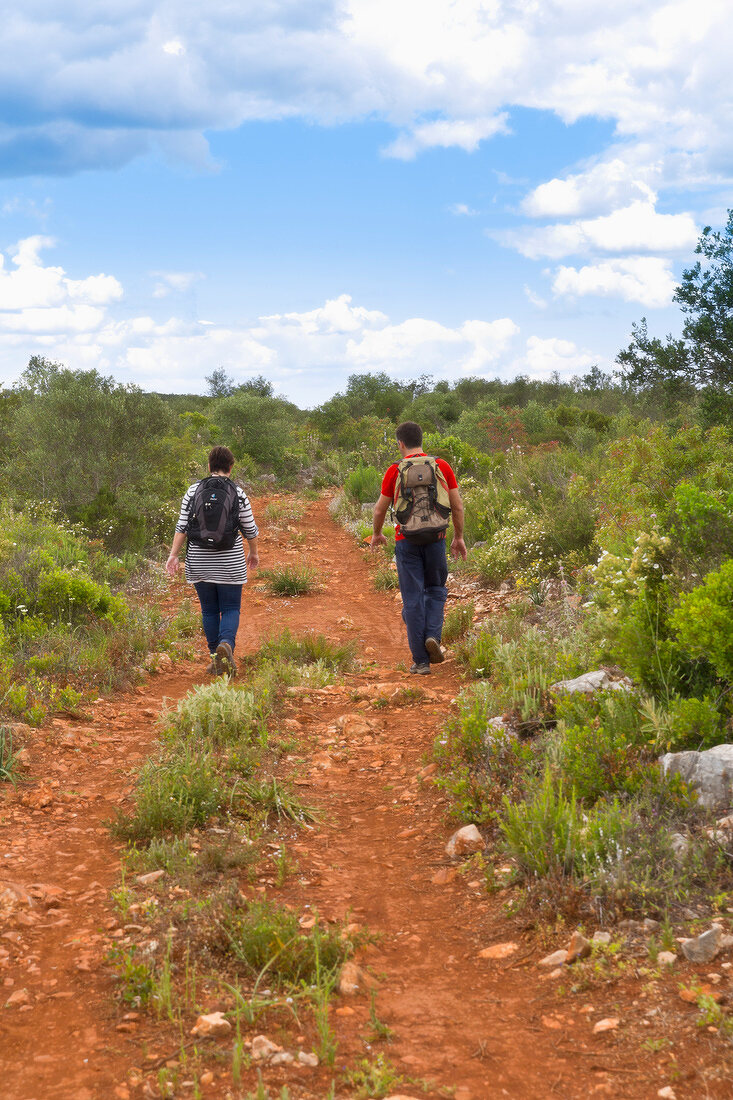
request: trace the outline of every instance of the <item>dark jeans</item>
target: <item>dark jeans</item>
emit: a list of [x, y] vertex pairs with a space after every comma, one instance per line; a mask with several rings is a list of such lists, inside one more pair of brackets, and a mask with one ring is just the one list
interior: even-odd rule
[[242, 584], [222, 584], [210, 582], [197, 582], [194, 586], [197, 592], [201, 606], [203, 627], [210, 653], [215, 653], [218, 644], [225, 641], [229, 643], [233, 652], [239, 623], [242, 591]]
[[407, 629], [408, 642], [413, 659], [418, 665], [426, 663], [430, 660], [424, 644], [426, 638], [432, 637], [440, 641], [442, 632], [444, 607], [447, 598], [446, 579], [448, 575], [445, 538], [424, 546], [417, 546], [405, 540], [396, 541], [395, 554], [400, 591], [403, 603], [402, 615]]

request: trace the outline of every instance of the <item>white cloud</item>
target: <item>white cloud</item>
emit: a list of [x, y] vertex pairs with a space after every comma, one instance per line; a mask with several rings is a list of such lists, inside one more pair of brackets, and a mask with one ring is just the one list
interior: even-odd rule
[[619, 298], [631, 302], [637, 302], [649, 308], [662, 308], [670, 305], [677, 282], [672, 272], [670, 261], [656, 257], [640, 257], [636, 256], [606, 261], [598, 264], [584, 266], [579, 269], [567, 266], [560, 266], [553, 277], [552, 290], [556, 296], [585, 296], [590, 295]]
[[471, 217], [475, 216], [479, 213], [464, 203], [454, 203], [449, 208], [449, 212], [456, 216], [462, 216]]
[[659, 214], [651, 202], [639, 200], [606, 216], [551, 225], [536, 229], [524, 229], [495, 235], [500, 241], [531, 259], [546, 257], [551, 258], [599, 252], [611, 253], [656, 252], [689, 253], [697, 242], [699, 231], [690, 213], [670, 214]]
[[173, 39], [166, 42], [161, 46], [164, 53], [174, 56], [183, 56], [186, 52], [186, 48], [180, 40], [176, 39]]
[[549, 303], [543, 298], [535, 293], [526, 283], [523, 288], [524, 294], [531, 305], [538, 309], [546, 309]]
[[[22, 240], [8, 251], [14, 267], [7, 269], [4, 256], [0, 253], [0, 324], [6, 329], [10, 328], [20, 331], [63, 331], [66, 325], [75, 331], [97, 324], [101, 315], [97, 311], [88, 307], [105, 305], [122, 297], [122, 287], [115, 277], [102, 274], [79, 280], [70, 279], [62, 267], [42, 265], [40, 251], [54, 246], [53, 238], [37, 235]], [[48, 323], [42, 320], [43, 311], [47, 311]]]
[[[532, 217], [572, 217], [615, 209], [637, 201], [656, 202], [657, 194], [644, 179], [638, 178], [640, 172], [619, 157], [595, 165], [581, 173], [551, 180], [538, 186], [522, 201], [521, 210]], [[646, 174], [651, 174], [647, 167]]]
[[194, 283], [204, 276], [199, 272], [168, 272], [159, 271], [150, 273], [159, 280], [153, 288], [153, 298], [166, 298], [171, 292], [184, 293], [190, 289]]
[[402, 133], [389, 145], [383, 151], [385, 156], [406, 160], [414, 159], [419, 153], [434, 147], [458, 147], [467, 152], [474, 152], [482, 141], [501, 133], [508, 133], [508, 116], [504, 113], [491, 118], [463, 120], [440, 120], [424, 123], [413, 128], [410, 132]]
[[595, 364], [600, 362], [599, 357], [586, 350], [578, 349], [572, 341], [556, 338], [543, 338], [532, 336], [527, 339], [524, 355], [515, 361], [515, 373], [522, 373], [538, 379], [546, 378], [556, 371], [562, 377], [568, 377], [585, 371]]

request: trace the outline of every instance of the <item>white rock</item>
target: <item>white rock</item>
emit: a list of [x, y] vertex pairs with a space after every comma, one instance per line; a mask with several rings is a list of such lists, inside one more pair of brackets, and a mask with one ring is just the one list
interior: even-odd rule
[[479, 831], [475, 825], [471, 824], [458, 829], [451, 837], [446, 845], [445, 851], [450, 858], [457, 858], [480, 851], [485, 848], [485, 843]]
[[317, 1054], [300, 1051], [298, 1054], [298, 1062], [303, 1065], [315, 1068], [319, 1065], [319, 1059]]
[[658, 963], [662, 965], [673, 965], [677, 960], [677, 956], [674, 952], [668, 951], [660, 951], [657, 956]]
[[589, 672], [573, 679], [560, 681], [550, 686], [550, 691], [558, 693], [584, 693], [589, 694], [601, 690], [624, 691], [629, 692], [633, 686], [632, 682], [626, 677], [614, 681], [606, 670], [601, 669]]
[[674, 1090], [671, 1086], [666, 1086], [659, 1089], [656, 1096], [662, 1100], [676, 1100], [676, 1094]]
[[231, 1025], [222, 1012], [218, 1011], [210, 1014], [199, 1016], [194, 1026], [191, 1030], [191, 1035], [203, 1038], [210, 1037], [216, 1037], [225, 1035], [232, 1031]]
[[280, 1051], [272, 1055], [272, 1056], [269, 1060], [271, 1065], [275, 1066], [294, 1063], [295, 1059], [293, 1054], [287, 1051]]
[[713, 924], [710, 929], [696, 937], [684, 941], [681, 946], [682, 952], [688, 960], [694, 963], [707, 963], [713, 960], [719, 952], [723, 930], [720, 925]]
[[136, 876], [136, 880], [139, 884], [148, 885], [156, 882], [165, 875], [165, 869], [159, 869]]
[[568, 957], [568, 952], [564, 949], [560, 949], [538, 961], [538, 966], [546, 968], [553, 969], [565, 963]]
[[611, 943], [611, 933], [607, 931], [599, 931], [601, 930], [595, 932], [592, 938], [592, 942], [604, 945]]
[[593, 1028], [593, 1033], [597, 1034], [612, 1030], [616, 1030], [618, 1027], [620, 1022], [619, 1018], [605, 1018], [596, 1023]]
[[733, 807], [733, 744], [722, 744], [701, 752], [691, 751], [664, 754], [660, 761], [662, 772], [665, 776], [677, 774], [697, 792], [699, 802], [704, 808], [714, 810], [725, 810]]
[[282, 1052], [283, 1048], [263, 1035], [257, 1035], [252, 1040], [251, 1052], [253, 1059], [259, 1061], [270, 1060], [274, 1055]]
[[682, 833], [676, 832], [671, 834], [670, 839], [671, 846], [675, 856], [679, 861], [683, 860], [689, 849], [690, 845], [690, 839]]

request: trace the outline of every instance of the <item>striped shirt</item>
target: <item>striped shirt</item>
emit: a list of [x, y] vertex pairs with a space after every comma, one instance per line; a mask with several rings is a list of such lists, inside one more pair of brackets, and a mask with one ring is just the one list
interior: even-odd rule
[[[259, 534], [250, 503], [243, 490], [236, 486], [239, 502], [239, 526], [241, 534], [237, 538], [234, 547], [229, 550], [219, 550], [193, 545], [189, 540], [185, 558], [185, 574], [187, 582], [193, 584], [202, 581], [223, 584], [244, 584], [247, 580], [246, 558], [242, 536], [248, 539], [255, 539]], [[178, 521], [175, 530], [185, 534], [195, 492], [199, 482], [190, 486], [183, 497]]]

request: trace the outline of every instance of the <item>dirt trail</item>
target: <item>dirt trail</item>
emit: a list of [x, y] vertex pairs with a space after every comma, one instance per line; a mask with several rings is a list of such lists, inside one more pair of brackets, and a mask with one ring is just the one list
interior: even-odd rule
[[[294, 548], [289, 533], [272, 534], [263, 526], [262, 564], [308, 560], [327, 581], [320, 593], [295, 601], [267, 597], [251, 588], [245, 593], [241, 648], [252, 652], [262, 637], [288, 626], [294, 631], [314, 628], [333, 638], [353, 637], [374, 668], [346, 677], [345, 685], [294, 697], [284, 719], [310, 760], [299, 781], [302, 798], [326, 809], [322, 825], [297, 833], [290, 847], [298, 856], [298, 872], [279, 890], [263, 881], [263, 888], [281, 901], [313, 906], [329, 919], [347, 915], [381, 937], [363, 959], [379, 978], [378, 1014], [395, 1034], [387, 1055], [411, 1079], [454, 1088], [456, 1100], [587, 1096], [648, 1097], [659, 1087], [617, 1035], [592, 1035], [591, 1016], [565, 1006], [549, 983], [542, 982], [517, 932], [507, 928], [500, 897], [489, 899], [472, 876], [455, 875], [443, 850], [451, 829], [440, 792], [418, 774], [461, 686], [455, 667], [448, 661], [427, 678], [410, 677], [396, 667], [408, 658], [398, 606], [392, 595], [373, 591], [364, 552], [329, 517], [324, 503], [317, 502], [300, 525], [306, 544]], [[128, 795], [133, 771], [155, 738], [155, 718], [164, 699], [175, 700], [204, 678], [202, 661], [151, 677], [145, 687], [97, 704], [87, 722], [55, 721], [31, 749], [31, 770], [38, 781], [6, 794], [0, 808], [1, 879], [30, 896], [3, 921], [0, 942], [0, 997], [26, 1001], [0, 1011], [0, 1095], [3, 1100], [94, 1100], [116, 1096], [129, 1066], [143, 1062], [146, 1041], [155, 1047], [155, 1021], [126, 1021], [114, 997], [114, 981], [102, 960], [111, 940], [121, 936], [109, 891], [119, 883], [119, 851], [103, 824]], [[335, 1015], [339, 1045], [338, 1067], [363, 1056], [368, 1006], [362, 997], [346, 1001]], [[330, 1074], [300, 1070], [301, 1095], [324, 1096]], [[519, 949], [502, 962], [479, 958], [481, 949], [512, 938]], [[224, 1098], [227, 1088], [223, 1071], [203, 1095]], [[425, 691], [422, 700], [387, 697], [403, 687]], [[418, 1087], [402, 1085], [395, 1091], [423, 1096]], [[282, 1070], [272, 1084], [294, 1083]]]

